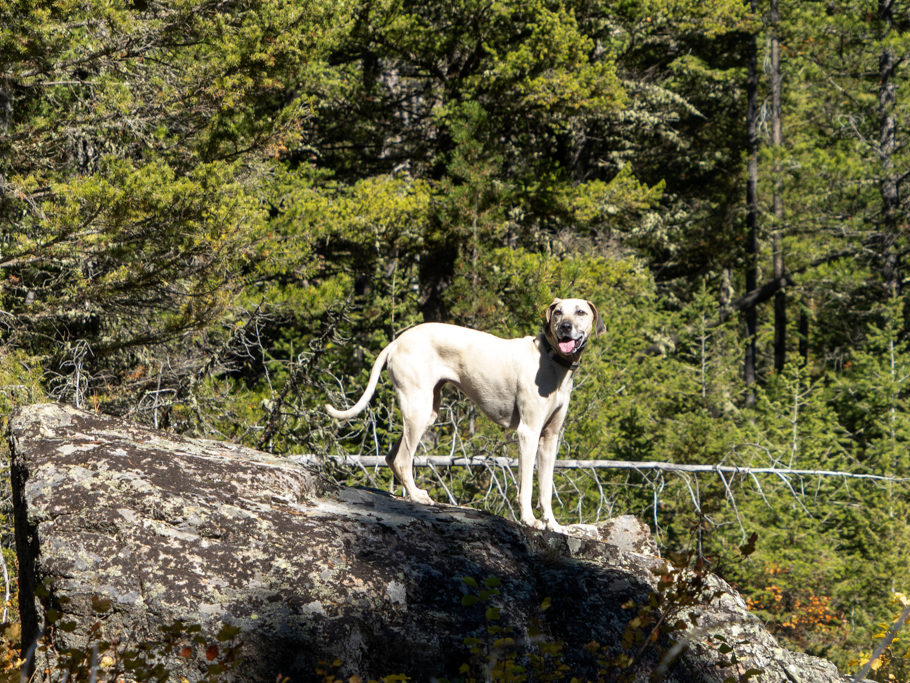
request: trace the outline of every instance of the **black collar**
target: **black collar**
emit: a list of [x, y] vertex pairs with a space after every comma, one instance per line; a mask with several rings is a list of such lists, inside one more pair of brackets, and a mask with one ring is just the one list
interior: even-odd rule
[[[574, 371], [580, 366], [580, 355], [578, 356], [578, 360], [573, 361], [558, 353], [547, 337], [546, 332], [544, 332], [541, 336], [544, 351], [548, 357], [559, 365], [567, 369]], [[584, 344], [577, 350], [580, 351]]]

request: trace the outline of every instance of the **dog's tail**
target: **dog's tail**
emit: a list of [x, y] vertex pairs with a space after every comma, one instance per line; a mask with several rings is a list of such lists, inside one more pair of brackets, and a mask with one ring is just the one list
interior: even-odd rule
[[373, 365], [368, 383], [362, 395], [355, 405], [348, 409], [343, 411], [338, 410], [329, 404], [325, 404], [325, 408], [331, 417], [338, 419], [349, 419], [359, 414], [364, 410], [374, 394], [382, 371], [386, 364], [389, 355], [395, 344], [394, 340], [382, 350]]

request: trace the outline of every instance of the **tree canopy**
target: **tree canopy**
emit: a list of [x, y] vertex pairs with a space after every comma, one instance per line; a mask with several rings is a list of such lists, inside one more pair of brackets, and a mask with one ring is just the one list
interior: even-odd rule
[[[910, 384], [906, 283], [910, 12], [893, 1], [561, 0], [414, 2], [410, 0], [48, 0], [38, 3], [0, 2], [0, 374], [5, 408], [46, 396], [187, 433], [231, 439], [280, 454], [384, 453], [396, 431], [394, 400], [385, 384], [364, 423], [337, 426], [320, 409], [327, 399], [340, 403], [361, 391], [375, 353], [410, 324], [439, 319], [511, 336], [537, 333], [542, 310], [554, 296], [583, 296], [598, 304], [609, 331], [586, 353], [560, 451], [573, 457], [789, 467], [875, 473], [896, 478], [891, 484], [605, 473], [561, 485], [559, 516], [570, 522], [628, 510], [649, 519], [667, 549], [694, 547], [743, 590], [780, 637], [849, 669], [861, 659], [907, 585]], [[425, 447], [432, 453], [503, 454], [509, 441], [453, 392]], [[462, 503], [491, 506], [489, 472], [453, 472], [449, 493]], [[899, 645], [874, 676], [907, 676]], [[755, 529], [758, 551], [746, 562], [734, 562], [735, 549]]]

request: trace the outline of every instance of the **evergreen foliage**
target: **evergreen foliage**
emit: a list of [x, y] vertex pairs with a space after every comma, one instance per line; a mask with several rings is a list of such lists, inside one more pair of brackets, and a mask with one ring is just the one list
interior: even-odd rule
[[[560, 452], [563, 456], [839, 470], [908, 477], [910, 370], [903, 264], [907, 249], [910, 14], [891, 0], [780, 1], [773, 23], [770, 3], [735, 2], [554, 0], [424, 3], [407, 0], [178, 0], [0, 2], [0, 396], [5, 409], [48, 396], [189, 433], [234, 439], [275, 453], [385, 453], [397, 429], [394, 399], [384, 383], [364, 422], [338, 426], [320, 411], [326, 399], [339, 403], [363, 389], [374, 355], [402, 329], [425, 320], [444, 320], [511, 336], [537, 333], [542, 308], [555, 296], [584, 296], [599, 305], [609, 331], [586, 352]], [[600, 473], [559, 485], [562, 516], [566, 522], [631, 511], [652, 521], [662, 543], [712, 560], [787, 641], [848, 667], [895, 614], [895, 593], [908, 592], [908, 483]], [[769, 118], [759, 119], [759, 243], [750, 255], [745, 220], [747, 70], [753, 38], [763, 65], [772, 29], [781, 42], [783, 138], [771, 146]], [[434, 454], [502, 455], [509, 441], [452, 391], [425, 448]], [[434, 498], [495, 507], [487, 491], [514, 485], [489, 470], [426, 474]], [[755, 292], [758, 387], [743, 383], [745, 272], [754, 256], [764, 293]], [[786, 284], [787, 320], [778, 331], [768, 298]], [[757, 550], [746, 563], [732, 560], [751, 532], [758, 531]], [[773, 279], [774, 234], [785, 259], [787, 282]], [[783, 334], [789, 362], [776, 371], [772, 339]], [[770, 99], [769, 73], [759, 73], [759, 102]], [[390, 487], [386, 473], [367, 472], [368, 482]], [[897, 656], [875, 678], [901, 670]]]

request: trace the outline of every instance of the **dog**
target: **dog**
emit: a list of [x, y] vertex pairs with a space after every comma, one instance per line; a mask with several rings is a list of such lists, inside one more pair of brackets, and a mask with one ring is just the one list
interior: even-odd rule
[[[335, 419], [350, 419], [363, 411], [373, 396], [383, 367], [387, 367], [398, 398], [404, 431], [385, 459], [413, 502], [433, 504], [427, 491], [416, 486], [412, 470], [413, 456], [425, 431], [435, 422], [440, 404], [442, 386], [453, 383], [499, 426], [516, 431], [519, 445], [519, 502], [521, 522], [536, 528], [562, 531], [552, 512], [553, 473], [561, 430], [566, 416], [575, 373], [589, 339], [607, 331], [596, 306], [586, 299], [555, 299], [544, 311], [544, 329], [539, 335], [507, 340], [485, 332], [443, 323], [422, 323], [405, 331], [382, 350], [374, 362], [366, 389], [355, 405], [343, 411], [326, 404], [326, 410]], [[543, 520], [536, 519], [532, 507], [533, 468], [536, 459], [538, 471], [539, 499]]]

